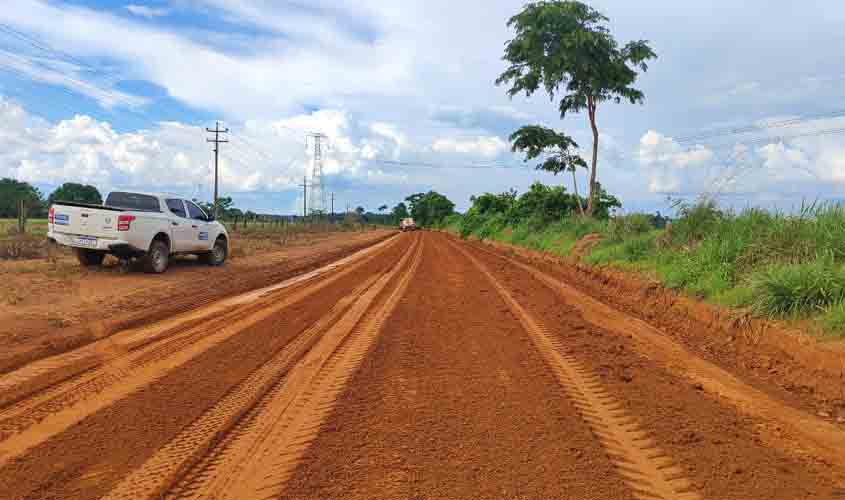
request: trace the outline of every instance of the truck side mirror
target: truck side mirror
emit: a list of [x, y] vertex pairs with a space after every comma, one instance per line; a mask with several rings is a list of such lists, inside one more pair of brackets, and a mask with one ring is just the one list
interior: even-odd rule
[[209, 222], [211, 222], [215, 221], [215, 217], [213, 214], [209, 214], [206, 216], [206, 220]]

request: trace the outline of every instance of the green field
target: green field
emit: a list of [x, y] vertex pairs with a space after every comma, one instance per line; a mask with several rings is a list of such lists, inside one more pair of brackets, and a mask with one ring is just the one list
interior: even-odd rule
[[[26, 230], [27, 234], [35, 236], [46, 236], [47, 232], [47, 219], [30, 219], [27, 221]], [[18, 222], [17, 219], [0, 219], [0, 237], [10, 236], [16, 234]]]

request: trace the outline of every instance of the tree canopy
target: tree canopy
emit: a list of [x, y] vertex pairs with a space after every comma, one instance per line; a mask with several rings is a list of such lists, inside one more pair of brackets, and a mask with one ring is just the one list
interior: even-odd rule
[[33, 216], [39, 214], [43, 211], [43, 197], [40, 191], [28, 183], [19, 181], [9, 178], [2, 178], [0, 181], [0, 218], [14, 218], [18, 216], [18, 202], [24, 199], [27, 203], [29, 216]]
[[409, 217], [409, 213], [406, 204], [403, 202], [399, 202], [392, 210], [391, 214], [394, 220], [398, 223], [402, 219]]
[[633, 86], [640, 71], [646, 71], [648, 61], [657, 57], [646, 40], [637, 40], [620, 47], [605, 25], [610, 19], [588, 5], [574, 0], [552, 0], [529, 3], [506, 23], [516, 32], [514, 38], [506, 43], [503, 59], [511, 64], [496, 80], [496, 85], [509, 84], [508, 95], [512, 97], [523, 92], [529, 97], [541, 87], [553, 100], [562, 93], [558, 108], [562, 119], [569, 112], [587, 111], [593, 137], [593, 148], [587, 213], [592, 214], [595, 209], [597, 190], [597, 161], [599, 137], [596, 114], [598, 104], [606, 101], [640, 103], [644, 100], [644, 93]]
[[410, 215], [419, 226], [430, 226], [439, 222], [446, 217], [454, 213], [454, 203], [443, 195], [434, 191], [430, 191], [426, 193], [417, 193], [407, 197], [405, 201], [409, 204]]
[[[557, 132], [549, 128], [537, 125], [521, 127], [510, 136], [513, 152], [525, 152], [525, 162], [527, 162], [543, 155], [543, 161], [536, 165], [536, 169], [550, 172], [555, 175], [567, 171], [572, 173], [574, 192], [578, 201], [579, 199], [576, 174], [577, 168], [587, 168], [586, 162], [576, 153], [578, 145], [572, 138], [562, 133]], [[578, 207], [583, 215], [583, 208], [579, 202]]]
[[94, 204], [102, 204], [103, 200], [101, 195], [98, 189], [91, 185], [85, 185], [77, 183], [65, 183], [51, 193], [48, 199], [48, 204], [52, 204], [56, 201], [72, 202]]

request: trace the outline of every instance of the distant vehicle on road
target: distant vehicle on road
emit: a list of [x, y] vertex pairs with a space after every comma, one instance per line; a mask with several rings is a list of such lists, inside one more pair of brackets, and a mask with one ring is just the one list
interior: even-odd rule
[[96, 205], [68, 202], [55, 202], [48, 210], [48, 239], [58, 244], [71, 247], [82, 265], [89, 266], [100, 265], [107, 254], [116, 255], [124, 265], [134, 258], [142, 259], [146, 272], [163, 273], [168, 267], [170, 256], [178, 254], [196, 254], [200, 259], [213, 266], [223, 265], [228, 255], [229, 237], [225, 227], [193, 202], [172, 195], [134, 192], [111, 192], [102, 205]]
[[403, 218], [400, 223], [400, 227], [401, 231], [412, 231], [417, 229], [416, 223], [413, 218]]

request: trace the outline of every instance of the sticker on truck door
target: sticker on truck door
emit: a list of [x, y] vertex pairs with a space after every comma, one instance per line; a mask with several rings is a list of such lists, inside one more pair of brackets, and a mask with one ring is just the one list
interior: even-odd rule
[[207, 232], [199, 232], [199, 236], [198, 237], [200, 241], [208, 241], [209, 239], [209, 233]]

